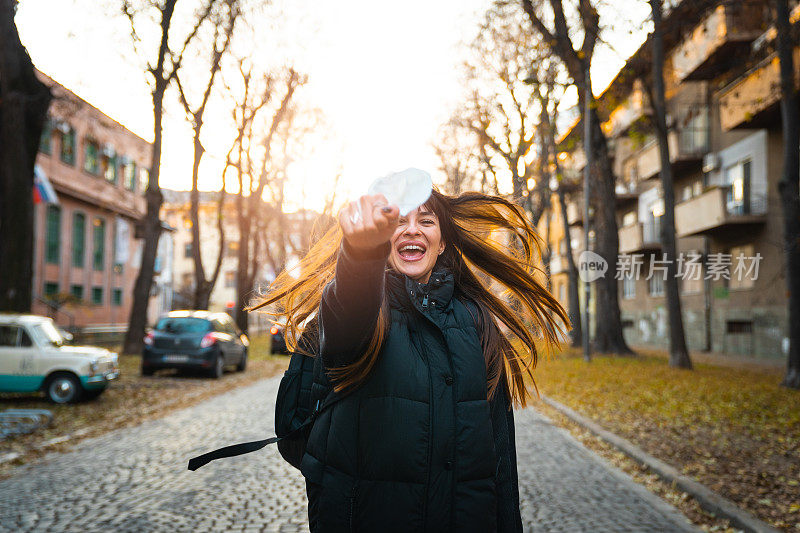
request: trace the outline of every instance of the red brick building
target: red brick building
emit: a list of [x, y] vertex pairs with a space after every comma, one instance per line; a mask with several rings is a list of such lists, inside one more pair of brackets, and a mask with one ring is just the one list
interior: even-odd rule
[[141, 242], [135, 236], [135, 227], [144, 215], [145, 205], [143, 194], [147, 184], [151, 147], [149, 143], [44, 74], [38, 73], [40, 79], [50, 86], [54, 95], [36, 162], [36, 172], [49, 180], [58, 196], [57, 203], [38, 203], [35, 208], [35, 225], [33, 313], [52, 316], [60, 326], [104, 330], [122, 330], [127, 325], [132, 299], [132, 291], [140, 264]]

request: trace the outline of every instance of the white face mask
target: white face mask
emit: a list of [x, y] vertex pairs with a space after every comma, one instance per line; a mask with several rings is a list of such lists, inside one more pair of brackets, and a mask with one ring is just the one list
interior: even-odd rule
[[432, 191], [432, 180], [430, 174], [417, 168], [408, 168], [408, 169], [377, 178], [370, 186], [367, 195], [383, 194], [390, 204], [398, 205], [401, 216], [405, 216], [428, 200]]

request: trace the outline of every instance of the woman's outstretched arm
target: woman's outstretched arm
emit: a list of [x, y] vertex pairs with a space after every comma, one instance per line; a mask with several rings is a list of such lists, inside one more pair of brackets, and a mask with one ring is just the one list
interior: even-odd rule
[[384, 272], [389, 250], [388, 243], [374, 250], [369, 254], [359, 254], [351, 249], [345, 241], [340, 249], [337, 262], [335, 278], [324, 289], [319, 311], [320, 329], [320, 348], [325, 368], [333, 368], [343, 366], [353, 362], [364, 350], [373, 334], [381, 304], [384, 287]]
[[320, 351], [325, 368], [334, 368], [352, 363], [363, 353], [374, 331], [383, 296], [385, 267], [390, 248], [390, 239], [394, 232], [399, 214], [397, 206], [388, 206], [385, 198], [381, 195], [362, 197], [340, 213], [339, 219], [344, 235], [344, 240], [339, 252], [334, 280], [325, 287], [320, 306]]

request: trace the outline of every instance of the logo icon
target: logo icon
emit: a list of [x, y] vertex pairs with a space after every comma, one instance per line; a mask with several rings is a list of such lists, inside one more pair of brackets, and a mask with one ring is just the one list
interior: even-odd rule
[[591, 251], [584, 251], [579, 255], [578, 268], [579, 276], [581, 280], [587, 283], [590, 283], [604, 276], [608, 269], [608, 263], [603, 257]]

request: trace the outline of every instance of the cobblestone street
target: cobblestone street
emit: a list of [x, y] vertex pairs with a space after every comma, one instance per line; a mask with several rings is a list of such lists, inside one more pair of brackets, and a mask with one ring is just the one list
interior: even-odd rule
[[[263, 451], [210, 464], [195, 472], [186, 471], [187, 458], [220, 446], [272, 435], [273, 405], [279, 381], [279, 376], [223, 395], [155, 421], [84, 441], [68, 454], [52, 454], [40, 463], [20, 467], [14, 477], [0, 482], [0, 531], [215, 531], [219, 530], [272, 531], [308, 531], [304, 482], [300, 474], [281, 459], [274, 444]], [[518, 462], [522, 516], [526, 531], [689, 531], [692, 527], [676, 510], [607, 464], [532, 409], [516, 413]]]

